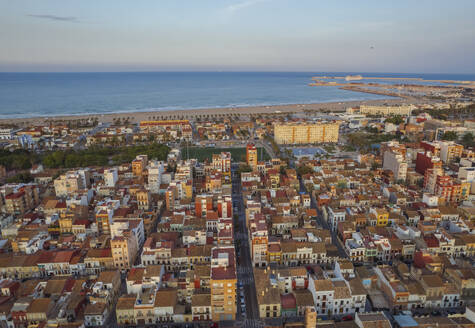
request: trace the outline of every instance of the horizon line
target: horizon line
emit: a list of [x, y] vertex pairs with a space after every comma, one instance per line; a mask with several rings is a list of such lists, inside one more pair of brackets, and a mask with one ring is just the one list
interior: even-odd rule
[[113, 74], [122, 73], [313, 73], [349, 74], [364, 74], [368, 73], [375, 74], [421, 74], [462, 75], [475, 75], [475, 72], [471, 73], [443, 72], [397, 72], [365, 71], [325, 71], [321, 70], [317, 71], [309, 70], [128, 70], [104, 71], [98, 70], [100, 71], [0, 71], [0, 74], [84, 74], [107, 73]]

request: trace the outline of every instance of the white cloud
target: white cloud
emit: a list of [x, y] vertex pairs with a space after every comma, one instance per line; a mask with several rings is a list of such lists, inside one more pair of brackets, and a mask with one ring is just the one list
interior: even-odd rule
[[226, 11], [230, 13], [233, 13], [242, 9], [243, 9], [256, 5], [256, 4], [268, 1], [269, 0], [245, 0], [247, 1], [242, 1], [238, 3], [234, 4], [232, 4], [226, 7]]

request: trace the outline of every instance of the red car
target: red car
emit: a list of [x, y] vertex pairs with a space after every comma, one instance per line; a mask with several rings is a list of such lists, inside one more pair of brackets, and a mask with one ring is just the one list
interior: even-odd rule
[[343, 317], [342, 320], [343, 321], [351, 321], [353, 320], [353, 316], [351, 315], [347, 315]]

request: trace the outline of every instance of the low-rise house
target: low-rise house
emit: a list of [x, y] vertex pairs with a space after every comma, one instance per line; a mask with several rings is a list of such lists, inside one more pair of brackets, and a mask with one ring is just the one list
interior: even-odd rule
[[84, 323], [86, 327], [99, 327], [105, 325], [109, 315], [109, 312], [105, 303], [96, 303], [92, 304], [88, 304], [84, 312]]

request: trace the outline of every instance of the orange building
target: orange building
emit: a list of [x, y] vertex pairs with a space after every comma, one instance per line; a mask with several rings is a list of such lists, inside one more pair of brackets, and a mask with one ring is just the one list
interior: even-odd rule
[[165, 195], [166, 207], [167, 210], [172, 211], [174, 208], [175, 204], [176, 194], [177, 192], [176, 187], [172, 186], [169, 186], [166, 191]]
[[249, 143], [246, 148], [246, 161], [249, 166], [254, 170], [257, 168], [258, 159], [258, 155], [256, 146], [254, 144], [250, 143]]
[[218, 247], [212, 249], [211, 272], [210, 286], [211, 288], [211, 303], [212, 321], [236, 320], [236, 288], [237, 278], [235, 256], [234, 247], [230, 246], [231, 247]]
[[195, 212], [197, 217], [206, 217], [206, 215], [209, 210], [213, 210], [213, 199], [211, 196], [205, 195], [198, 195], [195, 200]]
[[144, 172], [145, 167], [148, 165], [148, 156], [146, 155], [138, 155], [132, 162], [132, 171], [135, 176], [142, 176]]
[[435, 192], [441, 199], [443, 201], [451, 203], [460, 201], [461, 190], [461, 186], [458, 182], [457, 184], [450, 176], [440, 175], [436, 178]]
[[102, 211], [97, 212], [95, 216], [96, 216], [96, 222], [99, 233], [100, 234], [110, 234], [110, 221], [111, 219], [108, 212], [104, 210], [100, 210]]

